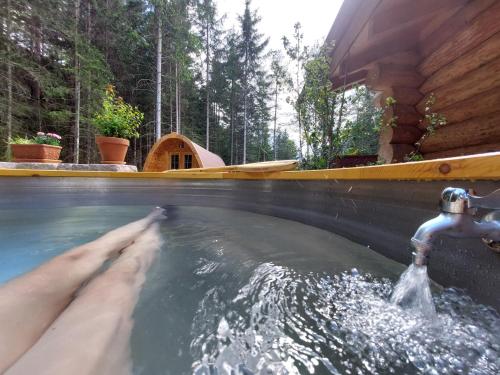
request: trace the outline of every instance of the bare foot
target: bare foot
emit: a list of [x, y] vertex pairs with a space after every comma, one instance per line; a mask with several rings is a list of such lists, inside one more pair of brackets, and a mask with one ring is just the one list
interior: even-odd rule
[[151, 213], [146, 216], [146, 219], [150, 220], [151, 223], [167, 219], [166, 213], [168, 212], [163, 208], [159, 207], [155, 207], [151, 212]]
[[158, 251], [162, 242], [158, 223], [153, 223], [137, 237], [135, 241], [124, 252], [105, 272], [91, 280], [76, 298], [59, 316], [36, 342], [5, 374], [12, 375], [23, 374], [54, 375], [78, 374], [82, 375], [103, 374], [131, 374], [130, 347], [130, 337], [133, 324], [132, 315], [141, 290], [146, 278], [146, 274]]

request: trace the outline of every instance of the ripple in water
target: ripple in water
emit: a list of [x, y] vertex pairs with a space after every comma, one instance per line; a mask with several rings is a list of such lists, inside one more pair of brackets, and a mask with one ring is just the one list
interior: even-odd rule
[[[359, 275], [356, 270], [336, 276], [298, 273], [285, 267], [266, 262], [255, 269], [249, 281], [230, 302], [222, 303], [216, 288], [207, 293], [199, 306], [197, 317], [193, 323], [191, 349], [193, 357], [200, 359], [193, 364], [193, 374], [414, 374], [498, 374], [500, 370], [500, 318], [493, 309], [477, 304], [457, 290], [447, 289], [434, 298], [435, 310], [424, 307], [431, 295], [424, 271], [411, 268], [402, 277], [405, 290], [411, 293], [417, 282], [427, 282], [427, 289], [417, 299], [417, 303], [408, 308], [398, 286], [393, 293], [394, 285], [390, 280], [373, 278], [369, 275]], [[410, 276], [421, 280], [410, 283]], [[391, 293], [393, 300], [400, 302], [403, 306], [391, 302]]]

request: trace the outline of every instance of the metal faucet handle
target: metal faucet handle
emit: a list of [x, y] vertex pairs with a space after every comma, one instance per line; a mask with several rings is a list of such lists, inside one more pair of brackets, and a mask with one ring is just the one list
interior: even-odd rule
[[441, 198], [440, 203], [441, 211], [451, 213], [461, 214], [466, 213], [469, 207], [469, 203], [470, 193], [466, 189], [460, 188], [448, 187], [443, 190], [441, 194]]
[[500, 189], [498, 189], [483, 197], [476, 196], [472, 194], [469, 194], [468, 205], [469, 208], [483, 208], [496, 210], [500, 210]]

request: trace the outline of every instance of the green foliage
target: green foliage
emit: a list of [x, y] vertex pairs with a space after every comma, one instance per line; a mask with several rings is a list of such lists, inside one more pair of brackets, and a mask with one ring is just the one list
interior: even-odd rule
[[113, 86], [108, 85], [106, 89], [105, 97], [103, 101], [103, 105], [100, 111], [94, 114], [92, 121], [93, 124], [98, 130], [101, 135], [110, 137], [127, 138], [135, 138], [139, 137], [138, 129], [144, 118], [144, 114], [138, 110], [139, 109], [124, 102], [123, 98], [117, 97]]
[[30, 144], [35, 144], [34, 139], [32, 139], [25, 137], [16, 136], [10, 140], [9, 139], [9, 144], [19, 145]]
[[447, 121], [445, 116], [439, 113], [433, 111], [432, 107], [434, 106], [436, 100], [435, 96], [432, 92], [425, 102], [425, 112], [424, 121], [427, 126], [424, 134], [416, 144], [417, 150], [411, 153], [404, 158], [404, 161], [408, 162], [413, 161], [420, 161], [425, 159], [420, 152], [421, 143], [427, 138], [433, 134], [438, 127], [446, 125]]
[[48, 133], [38, 132], [35, 137], [30, 138], [17, 136], [9, 141], [10, 144], [39, 144], [56, 146], [60, 146], [61, 137], [57, 134], [53, 133]]
[[435, 95], [432, 92], [425, 102], [425, 121], [427, 124], [427, 133], [432, 134], [435, 130], [438, 127], [446, 125], [447, 121], [446, 117], [440, 113], [434, 112], [432, 107], [435, 105], [436, 99]]
[[297, 116], [301, 118], [304, 138], [307, 152], [302, 164], [304, 168], [324, 168], [331, 164], [338, 157], [345, 155], [371, 155], [376, 154], [378, 147], [378, 137], [380, 130], [381, 111], [373, 105], [373, 93], [363, 86], [353, 88], [347, 91], [336, 92], [331, 89], [329, 61], [324, 49], [311, 50], [309, 56], [304, 64], [304, 83], [296, 106]]
[[35, 144], [42, 144], [56, 146], [60, 146], [61, 141], [62, 137], [57, 134], [53, 133], [48, 133], [38, 132], [34, 139], [33, 139]]
[[405, 156], [404, 159], [405, 162], [411, 162], [420, 161], [424, 160], [424, 157], [418, 152], [411, 152], [411, 153]]
[[397, 103], [397, 100], [391, 96], [386, 98], [384, 105], [381, 110], [378, 123], [378, 130], [380, 131], [384, 126], [393, 127], [397, 127], [398, 117], [392, 115], [394, 108]]

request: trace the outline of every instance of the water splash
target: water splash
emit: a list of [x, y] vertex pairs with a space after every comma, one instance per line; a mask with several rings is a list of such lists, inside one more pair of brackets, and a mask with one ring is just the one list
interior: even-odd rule
[[391, 297], [391, 302], [408, 309], [416, 313], [421, 315], [430, 320], [436, 318], [436, 312], [432, 297], [428, 275], [426, 266], [417, 266], [412, 263], [402, 275], [395, 287]]
[[[193, 374], [249, 374], [260, 375], [277, 374], [281, 375], [316, 374], [456, 374], [497, 374], [500, 366], [497, 360], [500, 348], [500, 319], [493, 309], [475, 304], [460, 291], [446, 290], [436, 296], [437, 315], [431, 303], [428, 281], [425, 270], [412, 267], [405, 272], [400, 283], [404, 285], [401, 301], [404, 307], [389, 300], [395, 286], [389, 279], [379, 279], [355, 270], [340, 275], [304, 274], [268, 262], [257, 267], [249, 280], [228, 303], [222, 306], [216, 293], [209, 293], [198, 310], [205, 324], [201, 330], [199, 324], [193, 325], [191, 348], [193, 356], [200, 360], [193, 362]], [[206, 305], [216, 309], [210, 320], [205, 314]], [[435, 320], [422, 319], [421, 313], [435, 313]], [[427, 294], [421, 295], [422, 288]]]

